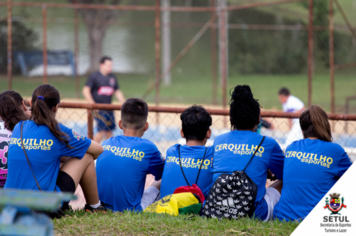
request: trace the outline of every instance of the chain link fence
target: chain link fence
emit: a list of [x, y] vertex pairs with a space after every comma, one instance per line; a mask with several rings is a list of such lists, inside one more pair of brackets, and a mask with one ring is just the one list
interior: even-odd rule
[[[143, 137], [155, 143], [158, 148], [164, 157], [168, 148], [177, 143], [185, 144], [185, 141], [180, 134], [181, 125], [180, 114], [185, 108], [159, 107], [151, 107], [148, 118], [149, 128], [145, 133]], [[115, 120], [107, 120], [98, 116], [97, 110], [85, 110], [86, 104], [75, 104], [67, 103], [62, 105], [57, 114], [57, 118], [60, 122], [81, 134], [89, 137], [94, 135], [98, 132], [97, 123], [93, 118], [94, 117], [101, 119], [109, 125], [114, 122], [116, 128], [113, 132], [113, 135], [122, 135], [123, 131], [116, 125], [120, 119], [120, 107], [112, 105], [105, 105], [105, 111], [113, 110], [114, 114]], [[295, 114], [278, 112], [268, 112], [262, 111], [262, 118], [265, 122], [258, 130], [262, 135], [266, 135], [272, 137], [279, 143], [283, 150], [293, 141], [303, 138], [302, 133], [291, 124], [291, 118], [295, 117]], [[349, 155], [351, 159], [356, 160], [356, 117], [353, 115], [330, 115], [330, 122], [332, 129], [333, 142], [337, 143], [342, 146]], [[221, 134], [230, 131], [229, 114], [228, 110], [207, 109], [212, 116], [213, 122], [211, 127], [212, 135], [208, 141], [206, 146], [212, 146], [215, 138]]]
[[[286, 86], [306, 104], [318, 104], [330, 112], [356, 113], [356, 102], [350, 99], [348, 111], [345, 107], [346, 97], [355, 96], [356, 35], [355, 31], [356, 19], [353, 13], [356, 9], [356, 0], [286, 0], [282, 1], [266, 0], [217, 0], [195, 1], [180, 0], [172, 1], [140, 0], [126, 1], [120, 5], [87, 4], [86, 0], [30, 1], [12, 0], [10, 18], [6, 17], [9, 11], [6, 1], [0, 3], [0, 91], [8, 89], [8, 62], [11, 62], [12, 88], [26, 96], [30, 95], [35, 87], [45, 82], [50, 83], [59, 89], [63, 98], [82, 98], [81, 90], [89, 73], [97, 68], [99, 58], [103, 55], [112, 56], [116, 75], [123, 91], [127, 97], [142, 97], [144, 93], [146, 102], [166, 103], [205, 104], [227, 105], [228, 89], [238, 84], [250, 84], [254, 93], [262, 102], [263, 107], [267, 109], [280, 107], [276, 94], [280, 86]], [[12, 61], [8, 57], [8, 19], [12, 19]], [[308, 75], [312, 81], [308, 89]], [[222, 15], [223, 11], [226, 16], [225, 23]], [[43, 60], [45, 51], [47, 60]], [[156, 82], [161, 79], [161, 86]]]

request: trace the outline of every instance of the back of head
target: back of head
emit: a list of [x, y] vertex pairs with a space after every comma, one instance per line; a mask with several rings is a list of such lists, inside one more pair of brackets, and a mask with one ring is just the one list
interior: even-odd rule
[[328, 119], [328, 117], [326, 113], [321, 107], [316, 105], [312, 105], [310, 108], [305, 110], [300, 116], [300, 124], [303, 134], [305, 138], [314, 137], [331, 143], [332, 139], [330, 125]]
[[142, 129], [145, 125], [147, 120], [148, 114], [148, 106], [146, 102], [141, 99], [137, 98], [128, 98], [122, 106], [121, 111], [121, 121], [124, 128], [137, 130]]
[[260, 114], [260, 105], [258, 100], [254, 99], [253, 95], [249, 86], [247, 85], [237, 85], [232, 92], [230, 91], [231, 98], [230, 103], [230, 114], [231, 130], [249, 130], [253, 128], [259, 124]]
[[59, 91], [54, 87], [48, 84], [37, 87], [34, 91], [32, 97], [32, 108], [31, 119], [38, 125], [46, 125], [55, 136], [63, 143], [70, 148], [69, 144], [68, 137], [65, 133], [61, 132], [58, 123], [55, 118], [55, 114], [54, 110], [60, 102], [60, 98]]
[[212, 124], [212, 119], [210, 115], [203, 107], [195, 105], [194, 105], [190, 107], [184, 110], [185, 111], [181, 114], [180, 118], [182, 122], [182, 128], [184, 135], [187, 140], [194, 140], [203, 141], [206, 136], [206, 134]]
[[27, 116], [22, 108], [23, 99], [20, 94], [14, 91], [7, 91], [0, 94], [0, 116], [5, 123], [5, 128], [11, 131], [13, 131], [14, 128], [17, 123], [22, 120], [27, 120], [29, 116]]
[[290, 92], [288, 88], [284, 87], [283, 87], [279, 90], [278, 95], [289, 96], [290, 96]]

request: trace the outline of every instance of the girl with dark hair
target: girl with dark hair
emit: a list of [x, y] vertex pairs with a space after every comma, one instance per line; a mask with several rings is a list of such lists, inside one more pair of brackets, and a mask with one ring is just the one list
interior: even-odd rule
[[268, 170], [270, 169], [278, 179], [282, 179], [283, 173], [284, 154], [277, 142], [270, 137], [266, 137], [250, 163], [249, 162], [254, 152], [264, 137], [256, 132], [255, 132], [260, 122], [260, 107], [258, 100], [254, 99], [251, 89], [248, 85], [237, 85], [231, 93], [230, 108], [230, 113], [231, 131], [221, 135], [216, 138], [213, 145], [214, 149], [212, 170], [214, 182], [219, 178], [220, 174], [225, 173], [230, 174], [237, 170], [241, 171], [247, 166], [245, 172], [249, 177], [257, 186], [257, 193], [255, 201], [255, 208], [254, 212], [256, 218], [267, 221], [272, 218], [274, 205], [278, 202], [280, 195], [282, 185], [281, 181], [277, 181], [270, 187], [266, 189], [265, 185], [266, 183]]
[[[80, 182], [87, 202], [86, 211], [106, 211], [105, 204], [99, 201], [94, 160], [104, 151], [101, 145], [85, 137], [78, 134], [65, 126], [58, 123], [55, 118], [60, 98], [58, 90], [50, 85], [41, 85], [34, 90], [31, 102], [32, 113], [29, 121], [20, 121], [15, 127], [13, 131], [9, 147], [8, 170], [8, 179], [4, 188], [39, 190], [46, 191], [67, 192], [74, 193]], [[67, 202], [62, 208], [67, 209]], [[60, 168], [60, 161], [64, 162]]]
[[7, 91], [0, 94], [0, 118], [1, 116], [0, 123], [0, 188], [4, 187], [7, 178], [8, 168], [7, 160], [8, 156], [10, 138], [14, 127], [19, 121], [28, 119], [30, 115], [30, 111], [27, 108], [21, 95], [14, 91]]
[[343, 148], [337, 144], [332, 143], [332, 139], [330, 126], [326, 112], [320, 107], [316, 105], [312, 105], [309, 109], [305, 110], [300, 116], [300, 125], [303, 133], [304, 139], [294, 142], [286, 148], [286, 158], [284, 167], [283, 186], [282, 195], [274, 210], [274, 217], [280, 220], [290, 221], [304, 219], [309, 213], [347, 170], [352, 164], [347, 154]]

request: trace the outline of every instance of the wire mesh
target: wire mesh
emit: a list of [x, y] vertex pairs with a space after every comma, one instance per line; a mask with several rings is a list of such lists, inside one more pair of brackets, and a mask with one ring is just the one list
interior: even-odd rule
[[[182, 138], [180, 133], [181, 127], [180, 113], [156, 112], [149, 112], [148, 120], [149, 128], [141, 137], [152, 141], [158, 148], [164, 157], [169, 147], [178, 143], [185, 144], [185, 139]], [[269, 136], [275, 139], [280, 145], [283, 150], [292, 142], [303, 138], [299, 124], [298, 119], [281, 118], [271, 117], [262, 117], [264, 121], [267, 125], [258, 129], [261, 134]], [[356, 161], [356, 120], [330, 120], [332, 131], [333, 141], [343, 147], [352, 159]], [[88, 135], [87, 118], [87, 110], [83, 109], [76, 109], [60, 108], [57, 115], [57, 119], [65, 125], [73, 129], [77, 132], [83, 135]], [[211, 147], [215, 138], [219, 135], [230, 131], [229, 117], [224, 115], [212, 115], [213, 124], [211, 125], [212, 134], [206, 145]], [[114, 124], [113, 136], [122, 135], [123, 131], [117, 125], [120, 118], [120, 110], [114, 110], [114, 119], [107, 120], [107, 118], [94, 115], [109, 125]], [[98, 133], [97, 121], [94, 121], [94, 136]], [[88, 111], [90, 112], [97, 113], [97, 111]], [[103, 137], [103, 140], [107, 138]]]

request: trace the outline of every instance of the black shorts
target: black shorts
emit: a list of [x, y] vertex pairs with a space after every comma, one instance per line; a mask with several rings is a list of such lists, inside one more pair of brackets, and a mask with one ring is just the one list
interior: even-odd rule
[[71, 176], [66, 173], [67, 172], [59, 171], [56, 184], [62, 192], [75, 193], [76, 187], [75, 188], [75, 183]]

